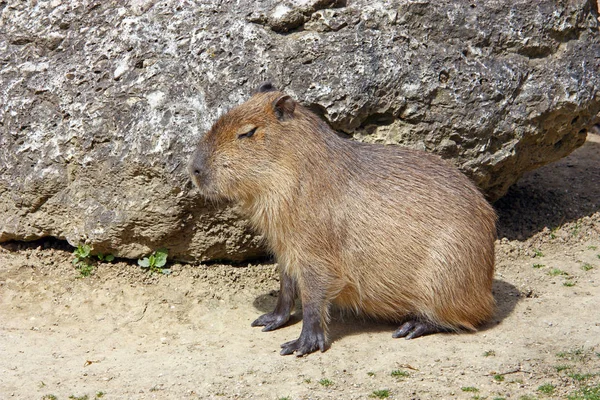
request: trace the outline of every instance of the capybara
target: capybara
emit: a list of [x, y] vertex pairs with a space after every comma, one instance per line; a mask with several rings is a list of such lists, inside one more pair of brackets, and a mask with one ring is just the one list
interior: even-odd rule
[[302, 305], [303, 325], [299, 339], [282, 344], [281, 354], [303, 355], [328, 348], [327, 329], [331, 304], [361, 315], [402, 323], [392, 336], [410, 339], [437, 332], [473, 330], [492, 316], [495, 305], [491, 290], [494, 270], [495, 212], [473, 183], [456, 168], [435, 155], [393, 145], [365, 144], [340, 137], [320, 118], [267, 82], [249, 100], [223, 115], [201, 139], [189, 163], [189, 173], [202, 195], [213, 200], [228, 200], [238, 205], [258, 233], [263, 235], [280, 268], [280, 291], [274, 311], [261, 316], [251, 324], [267, 331], [277, 329], [288, 321], [298, 295]]

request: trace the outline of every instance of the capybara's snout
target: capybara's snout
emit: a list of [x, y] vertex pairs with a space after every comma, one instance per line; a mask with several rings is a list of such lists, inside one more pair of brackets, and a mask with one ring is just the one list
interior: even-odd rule
[[188, 162], [188, 171], [194, 185], [199, 188], [206, 184], [207, 179], [208, 175], [207, 162], [207, 156], [206, 151], [203, 150], [202, 147], [198, 147], [194, 152], [190, 158]]

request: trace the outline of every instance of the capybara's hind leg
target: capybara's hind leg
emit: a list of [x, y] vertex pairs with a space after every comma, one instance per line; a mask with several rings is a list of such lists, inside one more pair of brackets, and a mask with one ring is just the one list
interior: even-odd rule
[[397, 330], [393, 332], [393, 338], [397, 338], [404, 337], [407, 339], [411, 339], [440, 332], [448, 332], [449, 330], [441, 327], [431, 322], [424, 320], [415, 319], [411, 319], [403, 323]]
[[289, 319], [292, 310], [294, 306], [297, 290], [297, 284], [288, 274], [281, 270], [280, 275], [280, 290], [276, 306], [273, 312], [268, 313], [261, 316], [252, 322], [251, 326], [263, 326], [262, 331], [272, 331], [284, 325]]

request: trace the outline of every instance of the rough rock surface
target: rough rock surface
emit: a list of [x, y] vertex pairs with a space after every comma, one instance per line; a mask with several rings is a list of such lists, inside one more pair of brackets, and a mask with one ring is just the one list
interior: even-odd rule
[[186, 161], [197, 139], [223, 111], [244, 100], [259, 83], [268, 79], [319, 113], [336, 129], [361, 140], [403, 144], [436, 152], [456, 162], [493, 200], [501, 196], [523, 173], [564, 156], [583, 143], [587, 132], [600, 108], [600, 51], [596, 2], [580, 0], [558, 3], [548, 0], [466, 2], [442, 1], [355, 1], [309, 0], [288, 2], [182, 1], [132, 0], [128, 2], [88, 0], [0, 1], [0, 241], [56, 236], [75, 244], [87, 241], [97, 251], [135, 258], [164, 245], [178, 259], [243, 259], [263, 254], [258, 241], [230, 208], [208, 204], [194, 196], [186, 173]]

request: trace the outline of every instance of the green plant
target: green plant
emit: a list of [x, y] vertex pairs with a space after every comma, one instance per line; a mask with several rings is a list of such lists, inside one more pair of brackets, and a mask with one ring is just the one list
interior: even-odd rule
[[580, 382], [588, 379], [594, 375], [591, 374], [569, 373], [568, 376], [575, 380]]
[[589, 251], [590, 250], [595, 250], [593, 251], [597, 250], [597, 246], [591, 245], [592, 246], [588, 246]]
[[463, 387], [460, 389], [464, 392], [478, 392], [479, 390], [478, 388], [474, 387]]
[[519, 397], [519, 400], [536, 400], [536, 397], [527, 395], [524, 395]]
[[305, 383], [310, 384], [312, 382], [311, 378], [305, 378], [304, 381]]
[[162, 248], [155, 251], [149, 256], [138, 260], [138, 265], [143, 268], [147, 268], [150, 272], [165, 273], [163, 269], [167, 261], [168, 253], [166, 249]]
[[586, 353], [583, 348], [577, 348], [575, 349], [566, 351], [562, 351], [558, 353], [557, 352], [557, 357], [562, 359], [566, 359], [574, 361], [582, 361], [587, 357]]
[[371, 377], [375, 376], [375, 373], [370, 371], [366, 373], [368, 374], [367, 375]]
[[581, 228], [581, 226], [579, 222], [576, 222], [573, 227], [571, 231], [572, 237], [577, 236]]
[[76, 400], [87, 400], [89, 399], [88, 395], [78, 396], [71, 395], [70, 397], [69, 395], [69, 399]]
[[44, 396], [43, 395], [42, 400], [55, 400], [59, 399], [54, 395], [52, 394], [49, 394]]
[[542, 251], [538, 249], [534, 249], [534, 257], [543, 257], [543, 255]]
[[495, 356], [496, 354], [494, 350], [488, 350], [483, 353], [483, 356], [486, 357]]
[[507, 400], [505, 398], [501, 397], [494, 397], [493, 400]]
[[320, 384], [325, 387], [329, 387], [333, 385], [334, 383], [330, 380], [326, 378], [324, 378], [320, 380], [319, 383]]
[[540, 268], [544, 268], [546, 266], [543, 264], [533, 264], [533, 268], [540, 269]]
[[575, 286], [575, 282], [571, 281], [565, 281], [564, 283], [563, 281], [563, 286], [568, 287], [570, 287]]
[[596, 385], [596, 386], [580, 388], [578, 391], [573, 394], [568, 395], [568, 400], [600, 400], [600, 385]]
[[555, 367], [555, 368], [557, 372], [561, 372], [563, 371], [571, 368], [571, 366], [565, 365], [558, 365], [556, 366]]
[[286, 397], [282, 397], [278, 399], [280, 400], [291, 400], [291, 397], [287, 396]]
[[539, 386], [537, 390], [542, 393], [547, 395], [551, 395], [554, 391], [555, 390], [555, 386], [551, 384], [547, 383], [540, 386]]
[[504, 375], [500, 374], [495, 374], [493, 377], [495, 381], [500, 382], [504, 381], [505, 379]]
[[404, 378], [409, 376], [409, 374], [407, 371], [399, 370], [395, 370], [391, 372], [391, 376], [398, 378]]
[[568, 275], [566, 272], [561, 270], [557, 268], [554, 268], [548, 272], [548, 275], [553, 276], [564, 275]]
[[588, 271], [594, 268], [591, 264], [588, 263], [584, 263], [581, 267], [584, 271]]
[[371, 395], [368, 397], [375, 398], [381, 398], [381, 399], [389, 397], [390, 393], [388, 389], [383, 389], [381, 390], [377, 390], [373, 391]]
[[79, 271], [82, 277], [86, 277], [91, 275], [93, 271], [94, 267], [91, 263], [90, 255], [91, 253], [91, 247], [85, 244], [81, 245], [80, 243], [75, 249], [72, 254], [76, 257], [71, 261], [76, 267]]
[[96, 398], [102, 398], [105, 394], [104, 392], [100, 391], [99, 390], [96, 394]]
[[[91, 275], [94, 269], [94, 263], [93, 256], [91, 253], [91, 247], [86, 244], [80, 245], [79, 244], [75, 249], [72, 254], [76, 257], [71, 261], [77, 268], [79, 270], [82, 277], [86, 277]], [[96, 255], [96, 256], [99, 261], [108, 262], [112, 262], [115, 257], [111, 254], [105, 254], [100, 253]]]
[[107, 254], [105, 255], [101, 253], [99, 253], [96, 255], [99, 260], [105, 262], [111, 262], [115, 259], [114, 255], [110, 254]]

